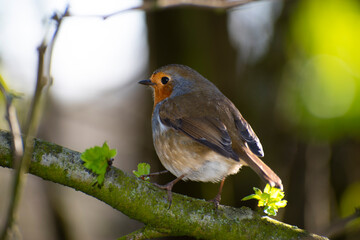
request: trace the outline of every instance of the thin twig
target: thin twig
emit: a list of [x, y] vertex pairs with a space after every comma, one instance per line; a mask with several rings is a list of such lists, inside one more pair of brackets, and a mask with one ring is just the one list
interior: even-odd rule
[[21, 158], [23, 154], [23, 145], [21, 135], [21, 131], [19, 122], [17, 118], [16, 109], [14, 105], [13, 104], [14, 95], [8, 92], [5, 88], [1, 82], [0, 83], [0, 90], [2, 93], [5, 99], [6, 107], [6, 115], [5, 117], [8, 123], [9, 127], [11, 133], [13, 138], [14, 162], [15, 164], [19, 164]]
[[167, 173], [169, 173], [169, 171], [167, 170], [162, 170], [164, 171], [155, 172], [143, 175], [142, 174], [139, 178], [143, 180], [145, 180], [145, 178], [149, 177], [156, 176]]
[[[23, 187], [26, 177], [25, 173], [27, 173], [30, 165], [33, 149], [34, 141], [33, 137], [36, 135], [42, 110], [41, 105], [43, 97], [51, 83], [50, 69], [52, 47], [56, 38], [59, 28], [64, 17], [68, 12], [68, 5], [63, 13], [60, 17], [52, 18], [58, 22], [54, 33], [49, 42], [49, 46], [51, 46], [49, 54], [47, 58], [44, 57], [47, 52], [47, 38], [45, 36], [41, 44], [38, 48], [39, 57], [38, 62], [38, 70], [36, 87], [34, 96], [30, 107], [29, 114], [24, 130], [25, 136], [26, 136], [24, 150], [19, 166], [16, 169], [16, 173], [14, 177], [13, 189], [10, 206], [8, 212], [6, 224], [1, 235], [2, 240], [8, 239], [9, 236], [17, 219], [17, 211]], [[11, 130], [20, 136], [20, 128], [14, 130], [14, 124]], [[12, 108], [8, 109], [12, 112], [16, 111]], [[9, 118], [13, 119], [11, 114]]]
[[322, 235], [327, 236], [333, 238], [344, 232], [348, 223], [352, 222], [353, 220], [358, 219], [360, 218], [360, 208], [356, 208], [354, 213], [353, 214], [349, 216], [338, 220], [331, 224], [326, 230], [322, 231]]
[[[79, 15], [82, 17], [99, 17], [105, 20], [110, 17], [132, 10], [138, 10], [151, 11], [159, 9], [187, 6], [207, 8], [226, 9], [237, 7], [251, 2], [258, 1], [256, 0], [144, 0], [141, 4], [137, 6], [124, 9], [105, 15]], [[74, 14], [69, 16], [75, 16]]]
[[[36, 87], [34, 97], [31, 104], [27, 123], [24, 129], [25, 133], [29, 132], [32, 137], [34, 136], [37, 131], [37, 127], [39, 118], [41, 114], [37, 110], [41, 102], [42, 98], [45, 94], [42, 92], [46, 92], [51, 84], [51, 63], [53, 47], [60, 27], [64, 17], [68, 15], [69, 6], [67, 6], [64, 12], [61, 16], [53, 15], [52, 19], [56, 21], [56, 27], [54, 33], [51, 38], [48, 44], [45, 36], [42, 42], [38, 48], [39, 57], [38, 62], [38, 70]], [[47, 65], [45, 68], [45, 64]]]
[[153, 1], [155, 0], [150, 0], [150, 2], [156, 2], [157, 7], [165, 8], [168, 7], [186, 6], [186, 5], [190, 6], [201, 7], [216, 8], [220, 8], [225, 9], [239, 6], [250, 2], [255, 1], [256, 0], [161, 0]]
[[[20, 163], [23, 156], [23, 143], [21, 135], [21, 131], [19, 122], [17, 118], [16, 109], [13, 103], [13, 95], [6, 90], [2, 83], [0, 83], [0, 90], [5, 98], [6, 106], [6, 115], [5, 117], [8, 123], [10, 131], [12, 135], [13, 164], [15, 169], [19, 169]], [[14, 215], [15, 207], [10, 207], [7, 215], [5, 228], [3, 230], [1, 234], [1, 239], [6, 239], [10, 232], [16, 219], [15, 219]], [[18, 199], [15, 194], [11, 194], [11, 203], [17, 205], [17, 201]], [[14, 185], [14, 189], [18, 187], [18, 183], [15, 179]]]

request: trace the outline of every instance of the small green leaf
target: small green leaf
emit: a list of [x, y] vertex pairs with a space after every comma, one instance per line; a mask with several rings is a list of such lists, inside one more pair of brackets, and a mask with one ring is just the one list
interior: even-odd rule
[[264, 189], [264, 193], [269, 193], [271, 189], [271, 186], [268, 184], [267, 183]]
[[276, 216], [277, 212], [277, 209], [275, 209], [269, 206], [268, 206], [264, 208], [264, 212], [268, 215], [272, 216]]
[[[139, 163], [137, 167], [138, 167], [138, 170], [137, 171], [133, 170], [133, 174], [138, 177], [140, 177], [144, 175], [148, 175], [150, 172], [150, 165], [146, 163]], [[149, 181], [150, 179], [149, 177], [145, 177], [144, 179], [145, 181]]]
[[110, 163], [112, 158], [116, 156], [116, 149], [110, 149], [106, 142], [105, 141], [102, 147], [98, 146], [93, 147], [85, 150], [81, 155], [81, 160], [84, 161], [84, 167], [90, 170], [94, 173], [98, 175], [97, 179], [97, 183], [100, 187], [102, 185], [104, 180], [105, 174], [107, 171], [109, 164]]
[[[16, 98], [20, 98], [24, 96], [24, 94], [22, 93], [16, 92], [11, 89], [7, 86], [6, 82], [3, 78], [1, 74], [0, 75], [0, 84], [3, 88], [5, 91], [5, 96], [3, 97], [12, 99]], [[0, 93], [1, 95], [1, 91]]]
[[242, 199], [242, 201], [250, 200], [251, 199], [255, 199], [260, 200], [260, 196], [259, 196], [255, 194], [250, 194], [252, 195], [247, 196]]
[[280, 208], [282, 208], [286, 206], [287, 204], [287, 200], [281, 200], [283, 201], [276, 202], [276, 206]]
[[262, 192], [261, 190], [255, 187], [253, 189], [256, 195], [261, 196]]
[[263, 193], [260, 189], [253, 187], [255, 194], [250, 195], [245, 197], [242, 199], [243, 201], [253, 199], [257, 199], [258, 201], [258, 207], [264, 207], [264, 211], [267, 215], [276, 216], [278, 209], [286, 206], [287, 205], [287, 201], [286, 200], [282, 200], [285, 195], [284, 192], [277, 188], [273, 187], [272, 187], [268, 184], [267, 184], [264, 189]]

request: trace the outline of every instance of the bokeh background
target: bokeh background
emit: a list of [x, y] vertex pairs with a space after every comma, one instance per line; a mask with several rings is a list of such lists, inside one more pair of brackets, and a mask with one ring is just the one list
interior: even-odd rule
[[[54, 11], [62, 11], [69, 2], [72, 16], [64, 19], [53, 53], [52, 74], [54, 78], [37, 137], [80, 151], [94, 145], [101, 145], [106, 139], [110, 146], [119, 150], [114, 165], [129, 173], [141, 162], [151, 163], [152, 171], [163, 170], [153, 148], [151, 134], [152, 91], [137, 84], [138, 80], [146, 79], [156, 68], [169, 63], [185, 64], [195, 69], [218, 86], [222, 92], [232, 100], [259, 136], [265, 151], [264, 161], [283, 179], [288, 206], [279, 212], [277, 219], [319, 234], [332, 234], [333, 239], [360, 239], [360, 221], [353, 221], [340, 231], [335, 231], [339, 225], [337, 221], [354, 213], [356, 207], [360, 206], [360, 2], [356, 0], [327, 0], [258, 1], [227, 10], [190, 7], [126, 11], [105, 20], [95, 17], [139, 5], [142, 1], [80, 1], [53, 1], [0, 0], [0, 73], [12, 90], [23, 94], [22, 99], [17, 100], [18, 116], [24, 121], [30, 98], [34, 90], [37, 67], [37, 48], [51, 25], [50, 18]], [[24, 239], [114, 239], [139, 228], [142, 224], [132, 220], [103, 203], [84, 194], [29, 175], [21, 204], [19, 225]], [[255, 202], [242, 202], [241, 198], [252, 193], [252, 187], [264, 188], [264, 184], [250, 168], [244, 168], [240, 173], [227, 179], [222, 196], [222, 204], [238, 207], [246, 205], [255, 209]], [[173, 191], [199, 198], [212, 199], [217, 192], [219, 184], [188, 182], [180, 182]], [[3, 226], [13, 172], [0, 167], [0, 226]], [[170, 174], [152, 179], [157, 182], [164, 183], [173, 179]], [[2, 119], [0, 128], [7, 129], [6, 122]]]

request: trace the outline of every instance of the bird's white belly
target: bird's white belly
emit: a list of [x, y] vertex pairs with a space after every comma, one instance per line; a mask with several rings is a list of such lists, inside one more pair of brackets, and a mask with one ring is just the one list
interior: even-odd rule
[[241, 167], [240, 163], [230, 158], [225, 157], [202, 144], [197, 142], [188, 136], [181, 132], [165, 126], [160, 123], [159, 129], [153, 132], [154, 143], [157, 154], [164, 167], [177, 177], [178, 177], [184, 174], [185, 176], [182, 180], [187, 180], [207, 182], [216, 182], [231, 174], [237, 173]]

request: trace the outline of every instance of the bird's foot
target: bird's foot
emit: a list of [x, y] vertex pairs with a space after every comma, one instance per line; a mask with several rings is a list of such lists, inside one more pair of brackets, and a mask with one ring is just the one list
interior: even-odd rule
[[168, 210], [169, 209], [170, 209], [172, 202], [172, 189], [174, 184], [172, 183], [174, 182], [170, 182], [164, 185], [162, 185], [155, 183], [153, 183], [155, 186], [161, 189], [163, 189], [167, 191], [167, 196], [169, 204]]
[[216, 210], [217, 210], [219, 205], [220, 205], [221, 198], [221, 194], [218, 194], [215, 196], [216, 197], [210, 200], [208, 200], [208, 202], [212, 202], [213, 203]]
[[222, 190], [225, 180], [225, 177], [224, 177], [221, 182], [220, 185], [218, 194], [216, 195], [214, 199], [210, 200], [209, 201], [209, 202], [213, 202], [214, 205], [216, 210], [217, 210], [220, 203]]
[[169, 205], [168, 209], [170, 209], [172, 202], [172, 189], [175, 184], [183, 178], [184, 178], [185, 175], [184, 174], [174, 180], [164, 185], [160, 185], [156, 183], [153, 183], [155, 186], [161, 189], [163, 189], [167, 191], [167, 195], [169, 203]]

